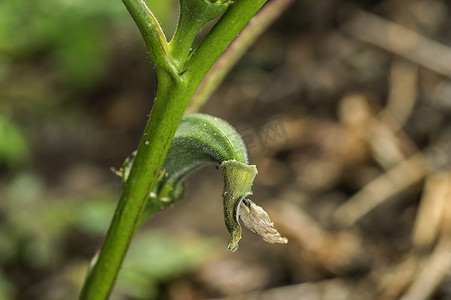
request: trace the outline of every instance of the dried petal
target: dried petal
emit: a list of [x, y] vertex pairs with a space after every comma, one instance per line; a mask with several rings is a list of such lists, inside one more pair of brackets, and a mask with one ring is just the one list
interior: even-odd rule
[[266, 212], [259, 206], [255, 204], [255, 203], [248, 199], [245, 199], [241, 202], [239, 214], [240, 218], [243, 223], [248, 229], [262, 237], [263, 240], [269, 243], [276, 243], [285, 244], [288, 242], [287, 238], [281, 237], [280, 233], [276, 230], [273, 223]]

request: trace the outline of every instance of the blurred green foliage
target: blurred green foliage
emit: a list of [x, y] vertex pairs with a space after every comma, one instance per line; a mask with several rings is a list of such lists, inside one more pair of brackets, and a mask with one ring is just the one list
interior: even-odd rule
[[[47, 57], [56, 64], [66, 81], [72, 85], [79, 88], [92, 85], [108, 63], [109, 43], [115, 30], [126, 27], [134, 29], [132, 20], [121, 1], [100, 0], [96, 1], [82, 0], [42, 0], [38, 1], [16, 0], [2, 0], [0, 4], [0, 80], [6, 76], [11, 63], [30, 59], [37, 55]], [[148, 1], [150, 8], [156, 12], [167, 32], [173, 28], [173, 13], [174, 1]]]
[[[52, 265], [56, 267], [61, 262], [62, 254], [62, 243], [68, 231], [76, 229], [87, 234], [100, 234], [100, 231], [105, 231], [114, 209], [114, 198], [109, 190], [96, 190], [89, 194], [81, 196], [52, 197], [46, 193], [44, 183], [33, 173], [21, 173], [10, 181], [5, 182], [0, 185], [0, 198], [4, 201], [0, 202], [0, 211], [7, 212], [0, 223], [0, 240], [4, 241], [0, 246], [0, 263], [6, 263], [15, 260], [24, 262], [26, 266], [32, 269], [45, 269]], [[98, 209], [94, 216], [104, 216], [109, 214], [109, 218], [102, 217], [95, 219], [81, 218], [82, 214], [93, 209]], [[92, 227], [91, 223], [97, 224]]]
[[[69, 107], [68, 102], [76, 103], [81, 94], [85, 94], [108, 76], [107, 71], [117, 44], [118, 36], [126, 35], [139, 37], [133, 21], [120, 0], [115, 1], [103, 0], [94, 1], [84, 0], [42, 0], [38, 1], [16, 0], [1, 0], [0, 5], [0, 167], [5, 166], [10, 169], [14, 169], [29, 160], [30, 154], [35, 145], [28, 138], [33, 135], [33, 128], [45, 119], [75, 114], [76, 106]], [[174, 8], [175, 0], [161, 1], [152, 0], [147, 3], [157, 14], [167, 32], [173, 30], [177, 12]]]
[[3, 273], [4, 272], [0, 272], [0, 300], [3, 300], [12, 299], [13, 289], [13, 288], [10, 282], [8, 281]]
[[12, 1], [0, 1], [0, 51], [3, 57], [3, 61], [9, 59], [13, 61], [26, 59], [38, 54], [45, 54], [50, 56], [56, 63], [67, 79], [74, 85], [83, 86], [90, 84], [106, 62], [106, 44], [107, 38], [105, 29], [113, 20], [123, 23], [128, 17], [119, 1], [88, 1], [84, 0], [74, 1], [63, 1], [53, 0], [31, 1], [22, 0]]
[[211, 258], [215, 248], [215, 243], [207, 239], [190, 237], [173, 236], [168, 232], [148, 231], [137, 236], [133, 242], [130, 248], [118, 278], [117, 286], [115, 288], [115, 294], [119, 297], [123, 294], [131, 296], [135, 299], [156, 299], [158, 290], [158, 284], [174, 278], [190, 271], [194, 270]]
[[28, 145], [26, 138], [18, 127], [14, 124], [8, 119], [4, 115], [0, 114], [0, 164], [4, 164], [11, 168], [15, 167], [22, 164], [30, 158], [30, 155]]
[[[95, 190], [85, 195], [70, 195], [63, 198], [51, 196], [46, 192], [44, 184], [34, 173], [21, 173], [17, 177], [0, 185], [0, 212], [8, 212], [0, 222], [0, 266], [22, 263], [27, 272], [42, 274], [53, 273], [53, 280], [57, 280], [63, 293], [76, 297], [88, 266], [88, 261], [75, 265], [78, 271], [74, 272], [74, 257], [67, 258], [71, 235], [94, 236], [98, 239], [106, 232], [115, 208], [115, 197], [109, 189]], [[134, 242], [119, 278], [115, 299], [121, 299], [125, 296], [131, 296], [137, 299], [153, 299], [156, 295], [158, 284], [195, 269], [207, 261], [215, 245], [209, 240], [204, 238], [173, 236], [166, 232], [157, 232], [150, 230], [144, 230], [139, 234]], [[0, 299], [11, 299], [18, 291], [11, 280], [0, 273]], [[58, 293], [53, 296], [51, 287], [44, 299], [60, 299]], [[82, 239], [78, 243], [85, 244]]]

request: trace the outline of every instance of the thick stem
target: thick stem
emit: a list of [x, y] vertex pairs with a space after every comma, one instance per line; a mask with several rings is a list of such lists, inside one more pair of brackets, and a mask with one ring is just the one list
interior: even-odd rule
[[[146, 205], [151, 190], [156, 180], [165, 156], [189, 98], [184, 95], [185, 88], [180, 85], [160, 86], [153, 108], [128, 179], [125, 184], [120, 200], [99, 256], [89, 273], [79, 299], [106, 299], [113, 285], [132, 238], [138, 227], [141, 214]], [[185, 102], [180, 103], [179, 99]]]

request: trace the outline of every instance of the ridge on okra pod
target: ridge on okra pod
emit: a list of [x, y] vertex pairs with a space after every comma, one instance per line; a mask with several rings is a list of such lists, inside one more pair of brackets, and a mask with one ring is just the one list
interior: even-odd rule
[[[184, 182], [187, 176], [202, 167], [211, 164], [216, 164], [222, 167], [224, 180], [223, 202], [225, 223], [231, 237], [227, 247], [234, 252], [238, 247], [238, 243], [241, 238], [242, 229], [239, 220], [243, 222], [245, 226], [262, 237], [266, 242], [287, 244], [287, 239], [282, 237], [274, 227], [267, 213], [260, 207], [246, 197], [252, 195], [251, 188], [255, 177], [258, 172], [256, 166], [248, 164], [248, 159], [246, 147], [240, 136], [234, 128], [224, 120], [209, 115], [197, 113], [186, 115], [181, 120], [169, 149], [158, 179], [149, 197], [148, 203], [142, 218], [142, 222], [156, 212], [161, 210], [182, 199], [184, 194]], [[133, 154], [131, 158], [127, 158], [120, 170], [115, 172], [122, 177], [125, 183], [134, 160]]]

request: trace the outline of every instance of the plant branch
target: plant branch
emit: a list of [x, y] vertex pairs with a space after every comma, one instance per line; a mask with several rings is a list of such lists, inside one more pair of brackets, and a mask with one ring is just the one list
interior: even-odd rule
[[210, 69], [231, 43], [239, 34], [245, 26], [259, 10], [263, 6], [267, 0], [241, 0], [235, 2], [229, 8], [189, 57], [185, 65], [187, 70], [186, 75], [197, 87], [201, 82]]
[[183, 72], [183, 64], [186, 60], [191, 50], [192, 44], [199, 30], [212, 20], [223, 14], [232, 3], [230, 0], [212, 2], [208, 0], [180, 0], [180, 16], [176, 31], [169, 45], [170, 52], [175, 61], [180, 64]]
[[196, 91], [187, 108], [187, 112], [191, 113], [196, 112], [209, 100], [211, 96], [221, 83], [232, 68], [244, 54], [247, 50], [267, 29], [275, 21], [294, 3], [294, 0], [272, 0], [266, 5], [255, 15], [241, 32], [239, 36], [233, 41], [227, 49], [210, 70]]

